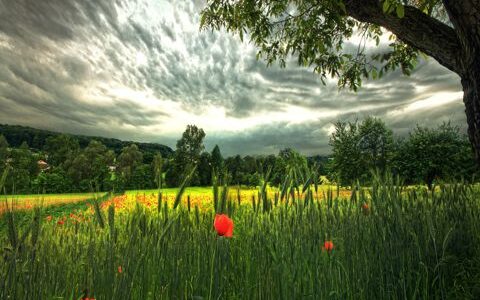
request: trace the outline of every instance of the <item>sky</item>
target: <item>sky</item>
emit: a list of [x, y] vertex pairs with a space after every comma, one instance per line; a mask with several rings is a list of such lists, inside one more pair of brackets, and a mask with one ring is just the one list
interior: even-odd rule
[[405, 135], [417, 125], [434, 126], [449, 120], [466, 132], [466, 120], [459, 77], [438, 64], [434, 59], [423, 60], [409, 78], [398, 72], [391, 73], [378, 80], [365, 81], [358, 93], [338, 89], [335, 80], [329, 80], [325, 86], [312, 71], [289, 62], [286, 68], [269, 67], [261, 60], [256, 60], [256, 50], [254, 46], [225, 31], [199, 31], [199, 14], [205, 3], [200, 0], [104, 0], [100, 1], [74, 0], [0, 0], [0, 124], [14, 124], [69, 133], [111, 137], [126, 140], [163, 143], [173, 148], [188, 124], [194, 124], [206, 131], [205, 146], [209, 152], [217, 143], [224, 155], [271, 154], [287, 147], [295, 148], [305, 155], [330, 154], [329, 137], [337, 120], [361, 120], [369, 115], [382, 118], [397, 136]]

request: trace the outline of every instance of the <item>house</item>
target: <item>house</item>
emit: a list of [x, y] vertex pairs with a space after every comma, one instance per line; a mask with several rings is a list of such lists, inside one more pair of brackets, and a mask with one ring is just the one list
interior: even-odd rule
[[50, 167], [47, 162], [46, 162], [43, 160], [39, 160], [38, 159], [37, 164], [40, 170], [45, 171], [43, 170], [48, 170]]

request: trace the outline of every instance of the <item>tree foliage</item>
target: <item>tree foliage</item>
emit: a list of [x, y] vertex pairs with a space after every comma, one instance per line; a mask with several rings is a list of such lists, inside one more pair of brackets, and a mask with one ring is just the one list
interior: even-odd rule
[[[109, 138], [64, 134], [22, 126], [14, 125], [8, 125], [0, 124], [0, 134], [4, 135], [12, 147], [19, 147], [23, 141], [28, 142], [29, 146], [37, 151], [43, 151], [49, 152], [56, 149], [50, 147], [47, 151], [48, 144], [49, 139], [57, 137], [61, 135], [67, 136], [75, 142], [73, 143], [78, 143], [81, 149], [87, 147], [92, 140], [96, 140], [101, 142], [109, 149], [113, 151], [118, 155], [124, 147], [129, 146], [132, 142]], [[161, 144], [153, 143], [136, 143], [138, 147], [142, 152], [145, 160], [144, 163], [150, 163], [156, 153], [160, 152], [164, 158], [172, 156], [173, 150], [169, 147]]]
[[331, 169], [332, 173], [329, 175], [329, 179], [344, 185], [351, 185], [355, 180], [360, 179], [367, 170], [364, 169], [360, 146], [361, 137], [359, 133], [357, 122], [338, 122], [334, 124], [335, 130], [332, 134], [330, 140], [330, 145], [332, 148], [332, 160], [333, 158]]
[[217, 171], [218, 172], [223, 172], [224, 166], [224, 160], [221, 153], [220, 149], [218, 145], [215, 145], [215, 146], [212, 151], [211, 156], [211, 167]]
[[384, 172], [391, 158], [393, 150], [393, 134], [391, 130], [387, 128], [384, 122], [378, 118], [368, 117], [358, 126], [358, 133], [360, 137], [359, 144], [359, 149], [362, 155], [362, 159], [366, 162], [366, 167], [369, 169], [377, 169], [382, 172]]
[[[194, 125], [188, 125], [182, 136], [182, 138], [177, 141], [175, 154], [174, 155], [172, 167], [167, 174], [167, 184], [170, 186], [178, 186], [182, 181], [187, 172], [198, 165], [202, 151], [204, 150], [203, 140], [205, 136], [205, 132], [200, 128]], [[192, 176], [189, 182], [193, 185], [199, 185], [199, 180], [198, 169]]]
[[102, 190], [105, 179], [110, 177], [109, 168], [113, 163], [115, 156], [113, 151], [107, 149], [105, 145], [98, 141], [92, 140], [89, 145], [80, 152], [73, 160], [67, 172], [72, 179], [77, 182], [81, 191]]
[[452, 181], [459, 180], [472, 180], [477, 171], [473, 155], [467, 137], [461, 134], [458, 127], [453, 126], [449, 123], [445, 123], [436, 128], [416, 127], [407, 138], [400, 138], [394, 139], [392, 133], [380, 119], [368, 118], [361, 122], [337, 122], [330, 140], [333, 152], [330, 170], [329, 179], [344, 185], [352, 185], [358, 180], [362, 183], [368, 183], [371, 179], [372, 172], [392, 171], [410, 184], [423, 183], [429, 186], [436, 180]]
[[436, 181], [442, 180], [446, 181], [459, 180], [471, 180], [476, 170], [475, 164], [472, 163], [473, 157], [467, 138], [459, 132], [459, 128], [451, 125], [450, 123], [445, 123], [435, 128], [429, 128], [417, 126], [410, 134], [408, 138], [399, 142], [397, 153], [394, 164], [398, 172], [410, 183], [420, 182], [425, 183], [429, 186]]
[[[211, 28], [217, 30], [224, 28], [239, 35], [242, 40], [248, 33], [248, 38], [258, 49], [257, 58], [263, 57], [269, 66], [278, 61], [281, 67], [285, 67], [289, 56], [296, 57], [299, 65], [311, 67], [323, 81], [330, 77], [337, 77], [339, 86], [343, 87], [347, 86], [354, 90], [361, 86], [363, 77], [381, 77], [386, 72], [400, 68], [404, 74], [409, 74], [416, 64], [420, 50], [394, 35], [389, 49], [386, 53], [367, 53], [365, 45], [369, 40], [379, 44], [382, 33], [380, 22], [365, 22], [357, 19], [352, 1], [324, 0], [295, 1], [277, 0], [256, 1], [248, 0], [231, 1], [227, 0], [210, 0], [202, 13], [201, 28]], [[431, 17], [435, 16], [443, 19], [445, 15], [438, 1], [408, 1], [386, 0], [376, 13], [398, 19], [405, 18], [405, 4], [413, 5]], [[361, 42], [355, 50], [344, 45], [355, 35], [360, 36]], [[365, 6], [371, 5], [372, 1], [367, 1]]]
[[121, 153], [118, 157], [116, 163], [117, 161], [117, 167], [119, 171], [124, 178], [128, 186], [136, 186], [130, 182], [132, 176], [135, 172], [138, 167], [142, 166], [143, 156], [142, 152], [141, 152], [136, 144], [132, 144], [123, 148]]

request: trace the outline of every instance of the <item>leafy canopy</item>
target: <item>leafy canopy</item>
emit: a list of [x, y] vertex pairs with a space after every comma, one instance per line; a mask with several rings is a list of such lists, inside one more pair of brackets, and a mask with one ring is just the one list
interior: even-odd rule
[[[217, 30], [224, 28], [239, 35], [241, 41], [248, 32], [250, 41], [258, 48], [257, 59], [263, 57], [269, 66], [277, 60], [281, 67], [285, 67], [289, 56], [297, 57], [299, 65], [313, 68], [314, 72], [318, 73], [323, 83], [329, 77], [337, 77], [339, 87], [348, 87], [355, 91], [361, 86], [362, 78], [379, 78], [386, 72], [400, 68], [404, 74], [409, 75], [417, 62], [419, 51], [403, 42], [392, 34], [388, 51], [382, 52], [366, 53], [366, 41], [374, 41], [378, 47], [383, 32], [380, 26], [365, 22], [360, 22], [351, 17], [345, 3], [355, 1], [328, 0], [209, 0], [201, 16], [201, 29], [209, 28]], [[399, 18], [404, 18], [406, 5], [413, 6], [429, 16], [441, 21], [447, 19], [440, 0], [383, 0], [382, 3], [383, 13], [394, 15]], [[355, 35], [362, 39], [355, 50], [347, 46], [346, 42]]]

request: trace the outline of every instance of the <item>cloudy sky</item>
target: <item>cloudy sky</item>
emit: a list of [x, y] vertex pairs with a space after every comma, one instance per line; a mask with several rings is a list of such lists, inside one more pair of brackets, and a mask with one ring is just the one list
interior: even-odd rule
[[431, 126], [449, 120], [465, 129], [465, 120], [461, 88], [458, 77], [430, 59], [421, 63], [410, 78], [394, 72], [377, 81], [366, 81], [359, 92], [338, 91], [335, 80], [323, 87], [318, 77], [309, 70], [291, 64], [285, 69], [266, 67], [264, 62], [255, 60], [255, 47], [225, 32], [199, 31], [199, 13], [204, 4], [203, 0], [138, 0], [134, 1], [104, 0], [0, 0], [0, 123], [24, 125], [63, 132], [119, 138], [125, 140], [159, 142], [173, 147], [188, 123], [205, 129], [207, 150], [218, 144], [225, 155], [277, 153], [280, 148], [293, 147], [306, 154], [329, 154], [328, 138], [334, 121], [361, 119], [368, 115], [382, 117], [398, 136], [404, 134], [417, 124]]

